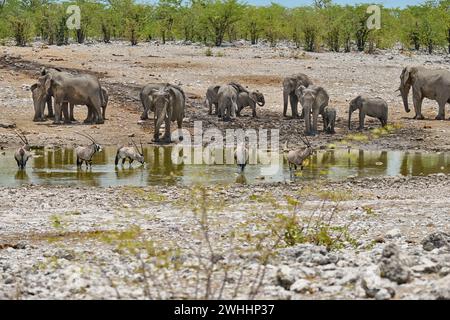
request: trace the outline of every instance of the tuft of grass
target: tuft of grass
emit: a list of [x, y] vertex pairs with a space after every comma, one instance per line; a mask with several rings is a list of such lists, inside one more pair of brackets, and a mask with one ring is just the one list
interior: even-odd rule
[[211, 48], [207, 48], [205, 52], [205, 56], [209, 57], [213, 56], [213, 50], [212, 52]]

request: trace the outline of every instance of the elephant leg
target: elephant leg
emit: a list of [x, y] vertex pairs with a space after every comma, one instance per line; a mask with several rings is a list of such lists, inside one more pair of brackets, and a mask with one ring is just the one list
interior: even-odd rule
[[[52, 97], [50, 96], [48, 96], [46, 101], [48, 110], [48, 114], [47, 117], [50, 118], [54, 118], [54, 114], [52, 104]], [[45, 106], [45, 104], [42, 111], [43, 112], [44, 112]], [[42, 114], [43, 116], [43, 113]]]
[[93, 123], [94, 118], [93, 115], [92, 107], [91, 106], [87, 106], [88, 110], [88, 113], [86, 118], [83, 122], [83, 123], [88, 124]]
[[70, 121], [76, 121], [76, 119], [74, 117], [74, 104], [71, 103], [70, 106], [70, 111], [69, 113]]
[[359, 125], [358, 130], [362, 130], [364, 129], [365, 113], [362, 111], [360, 111], [359, 116]]
[[289, 93], [285, 90], [283, 90], [283, 116], [286, 117], [287, 115], [287, 110], [289, 97]]
[[171, 141], [171, 134], [170, 130], [171, 120], [169, 117], [166, 117], [165, 120], [165, 132], [163, 137], [163, 141], [167, 143], [170, 143]]
[[444, 102], [439, 102], [439, 110], [438, 114], [435, 119], [438, 120], [445, 120], [445, 107], [446, 101], [442, 101]]
[[140, 119], [143, 120], [147, 120], [148, 118], [148, 110], [146, 110], [144, 109], [143, 113], [141, 115]]
[[126, 158], [123, 158], [122, 161], [122, 166], [125, 164], [126, 160]]
[[327, 132], [328, 125], [328, 121], [327, 117], [323, 114], [322, 113], [323, 127], [323, 131], [326, 132]]
[[423, 99], [420, 97], [413, 96], [413, 102], [416, 115], [415, 115], [414, 119], [420, 120], [424, 120], [425, 119], [421, 112], [422, 105]]
[[160, 129], [157, 125], [157, 119], [155, 116], [154, 123], [154, 129], [155, 127], [154, 136], [154, 141], [157, 142], [160, 140], [159, 137], [160, 133], [159, 135], [159, 129]]
[[62, 110], [64, 118], [64, 123], [68, 124], [72, 123], [71, 122], [69, 114], [69, 104], [68, 102], [64, 102], [63, 105]]
[[97, 107], [94, 108], [93, 113], [94, 111], [95, 123], [98, 124], [104, 124], [104, 120], [102, 114], [102, 108], [97, 106]]
[[291, 94], [290, 96], [290, 100], [292, 113], [292, 118], [297, 119], [295, 118], [299, 118], [298, 111], [298, 99], [296, 95], [295, 94]]
[[61, 123], [61, 119], [62, 103], [58, 101], [55, 101], [55, 105], [54, 120], [53, 124], [59, 124]]

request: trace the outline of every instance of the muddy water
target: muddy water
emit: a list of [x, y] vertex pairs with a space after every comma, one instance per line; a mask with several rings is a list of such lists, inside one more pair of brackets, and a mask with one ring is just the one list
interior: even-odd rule
[[[172, 149], [167, 147], [150, 147], [145, 149], [146, 166], [135, 163], [131, 166], [127, 165], [115, 167], [114, 162], [116, 148], [107, 148], [94, 156], [92, 169], [77, 169], [74, 151], [70, 149], [44, 150], [35, 150], [33, 158], [29, 160], [25, 171], [18, 171], [12, 151], [5, 151], [0, 157], [0, 186], [15, 186], [23, 184], [105, 186], [130, 185], [136, 186], [178, 184], [183, 185], [203, 184], [256, 183], [267, 183], [282, 182], [290, 180], [290, 173], [286, 163], [282, 163], [279, 170], [267, 176], [262, 169], [269, 167], [259, 164], [246, 166], [245, 175], [239, 176], [237, 165], [200, 165], [174, 164], [172, 160]], [[367, 176], [424, 175], [436, 173], [450, 173], [450, 153], [419, 153], [411, 152], [346, 150], [322, 150], [312, 157], [303, 171], [296, 179], [314, 179], [322, 177], [337, 180], [356, 176], [360, 177]]]

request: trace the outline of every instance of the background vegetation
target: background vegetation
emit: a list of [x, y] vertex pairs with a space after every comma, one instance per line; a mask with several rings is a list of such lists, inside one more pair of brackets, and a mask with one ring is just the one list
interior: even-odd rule
[[[239, 0], [160, 0], [155, 4], [132, 0], [88, 0], [66, 1], [44, 0], [0, 0], [0, 38], [4, 42], [13, 39], [17, 45], [24, 46], [37, 37], [50, 44], [64, 45], [71, 41], [83, 43], [87, 40], [100, 40], [107, 43], [114, 39], [127, 39], [134, 46], [140, 41], [157, 40], [163, 42], [177, 40], [196, 42], [219, 46], [224, 42], [245, 39], [254, 44], [265, 41], [274, 46], [281, 41], [292, 41], [297, 46], [309, 51], [331, 50], [348, 52], [353, 50], [372, 51], [378, 48], [389, 48], [400, 42], [405, 49], [434, 51], [444, 49], [450, 52], [450, 0], [431, 0], [417, 6], [409, 6], [403, 9], [382, 8], [382, 28], [378, 30], [367, 30], [366, 21], [370, 15], [366, 13], [367, 5], [344, 6], [333, 4], [331, 0], [314, 0], [310, 6], [289, 8], [273, 3], [268, 6], [253, 6]], [[81, 26], [79, 30], [68, 30], [65, 22], [69, 16], [66, 12], [68, 5], [77, 4], [81, 9]]]

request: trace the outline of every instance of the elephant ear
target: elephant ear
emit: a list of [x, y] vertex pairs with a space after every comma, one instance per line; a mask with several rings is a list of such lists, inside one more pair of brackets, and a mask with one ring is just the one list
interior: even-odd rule
[[295, 92], [298, 97], [302, 96], [304, 91], [306, 88], [306, 87], [302, 85], [298, 87], [295, 91]]
[[402, 86], [407, 86], [405, 85], [409, 82], [410, 72], [410, 71], [408, 67], [406, 67], [403, 69], [402, 76]]
[[259, 102], [258, 101], [258, 93], [254, 91], [253, 91], [249, 93], [249, 98], [255, 103]]

